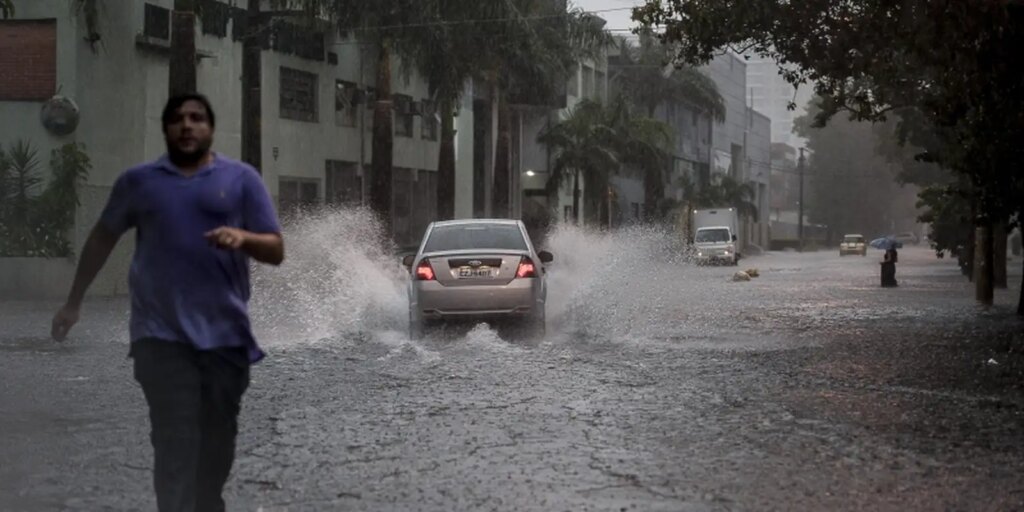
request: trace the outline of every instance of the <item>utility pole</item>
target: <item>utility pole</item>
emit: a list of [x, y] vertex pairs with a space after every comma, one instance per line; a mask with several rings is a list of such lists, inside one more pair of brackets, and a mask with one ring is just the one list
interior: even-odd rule
[[798, 164], [799, 184], [798, 220], [798, 235], [799, 251], [803, 253], [804, 247], [804, 171], [805, 165], [804, 148], [799, 148], [799, 154]]

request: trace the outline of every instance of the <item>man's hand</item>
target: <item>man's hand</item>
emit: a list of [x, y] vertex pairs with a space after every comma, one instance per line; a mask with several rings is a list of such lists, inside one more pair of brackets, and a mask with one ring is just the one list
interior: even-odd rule
[[214, 229], [204, 234], [205, 238], [213, 245], [221, 249], [240, 250], [260, 262], [278, 265], [283, 261], [284, 255], [283, 241], [281, 235], [277, 233], [255, 233], [241, 229], [226, 226]]
[[211, 244], [219, 248], [224, 249], [238, 250], [245, 244], [249, 237], [250, 233], [241, 229], [229, 227], [220, 227], [205, 233], [204, 236]]
[[51, 336], [55, 341], [60, 342], [65, 340], [69, 331], [79, 321], [79, 308], [70, 304], [66, 304], [55, 315], [52, 322]]

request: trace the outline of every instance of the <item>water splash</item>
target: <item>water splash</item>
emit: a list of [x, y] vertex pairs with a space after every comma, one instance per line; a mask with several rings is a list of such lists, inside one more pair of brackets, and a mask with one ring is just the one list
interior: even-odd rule
[[548, 319], [553, 328], [580, 337], [648, 336], [666, 328], [665, 309], [678, 301], [680, 288], [671, 284], [694, 279], [690, 252], [675, 233], [666, 228], [651, 226], [635, 226], [612, 232], [604, 232], [566, 225], [556, 227], [547, 244], [556, 258], [549, 275]]
[[[254, 275], [253, 317], [259, 337], [267, 346], [287, 346], [296, 343], [327, 340], [333, 343], [357, 343], [369, 341], [400, 350], [422, 348], [423, 344], [409, 342], [417, 347], [407, 346], [407, 271], [400, 263], [392, 246], [379, 238], [379, 224], [366, 209], [334, 209], [301, 215], [286, 226], [287, 260], [280, 268], [260, 267]], [[545, 245], [557, 258], [548, 271], [548, 299], [549, 341], [573, 337], [641, 339], [660, 336], [688, 318], [678, 312], [681, 297], [694, 294], [690, 288], [699, 293], [717, 293], [707, 287], [707, 273], [690, 265], [690, 255], [672, 231], [654, 227], [631, 227], [608, 233], [564, 224], [554, 228]], [[490, 327], [480, 326], [452, 335], [444, 332], [425, 342], [459, 341], [487, 352], [504, 343]]]
[[340, 208], [301, 214], [285, 227], [286, 263], [278, 268], [260, 267], [254, 275], [254, 293], [252, 309], [257, 330], [265, 343], [280, 345], [306, 340], [358, 336], [386, 330], [404, 330], [407, 316], [407, 303], [405, 288], [407, 273], [395, 256], [393, 248], [379, 238], [380, 225], [369, 210]]

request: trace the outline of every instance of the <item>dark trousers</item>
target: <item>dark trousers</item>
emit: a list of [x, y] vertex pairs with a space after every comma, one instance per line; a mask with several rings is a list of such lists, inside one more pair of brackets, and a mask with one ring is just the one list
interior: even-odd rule
[[896, 267], [894, 262], [891, 261], [881, 262], [881, 287], [897, 287], [897, 281], [895, 277]]
[[140, 340], [132, 344], [131, 355], [134, 360], [134, 376], [141, 385], [148, 404], [151, 426], [151, 440], [154, 450], [154, 482], [159, 512], [223, 511], [226, 507], [221, 494], [233, 464], [237, 423], [241, 400], [249, 382], [249, 368], [241, 354], [233, 349], [201, 351], [187, 344], [155, 340]]

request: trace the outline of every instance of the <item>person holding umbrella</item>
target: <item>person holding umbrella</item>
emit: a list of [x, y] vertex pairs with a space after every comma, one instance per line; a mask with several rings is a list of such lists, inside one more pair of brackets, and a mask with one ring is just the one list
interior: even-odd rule
[[869, 242], [871, 247], [885, 251], [882, 262], [880, 262], [881, 272], [881, 287], [897, 287], [898, 285], [895, 276], [895, 265], [898, 260], [898, 252], [895, 250], [903, 245], [901, 243], [888, 237], [883, 237]]

